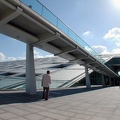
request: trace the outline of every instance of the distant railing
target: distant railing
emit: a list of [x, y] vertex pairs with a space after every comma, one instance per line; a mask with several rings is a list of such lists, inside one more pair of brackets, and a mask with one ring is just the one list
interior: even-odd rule
[[92, 55], [99, 61], [102, 63], [104, 63], [104, 61], [91, 47], [84, 41], [74, 32], [66, 25], [57, 17], [49, 10], [43, 5], [38, 1], [40, 0], [19, 0], [25, 4], [40, 15], [52, 24], [58, 28], [65, 34], [73, 40], [77, 42], [82, 48], [86, 50]]

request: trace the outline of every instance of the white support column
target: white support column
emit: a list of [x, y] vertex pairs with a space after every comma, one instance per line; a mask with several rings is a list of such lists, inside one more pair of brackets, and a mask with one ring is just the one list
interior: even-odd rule
[[90, 78], [89, 77], [88, 68], [89, 67], [85, 66], [85, 70], [86, 78], [86, 87], [89, 88], [91, 87]]
[[105, 86], [105, 82], [103, 73], [101, 73], [102, 81], [103, 88]]
[[36, 88], [35, 72], [34, 61], [34, 59], [33, 46], [30, 46], [30, 44], [27, 44], [26, 49], [26, 93], [32, 95], [36, 94], [37, 93]]

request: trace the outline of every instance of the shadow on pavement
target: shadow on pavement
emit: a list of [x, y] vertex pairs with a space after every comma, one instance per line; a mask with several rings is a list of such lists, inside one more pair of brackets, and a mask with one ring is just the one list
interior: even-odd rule
[[[6, 104], [21, 103], [28, 103], [32, 102], [41, 101], [42, 99], [42, 91], [38, 91], [36, 95], [29, 95], [24, 92], [12, 91], [1, 91], [0, 96], [0, 105]], [[73, 88], [63, 89], [59, 89], [53, 90], [55, 89], [50, 90], [50, 95], [49, 93], [50, 98], [59, 97], [69, 95], [76, 94], [84, 92], [90, 92], [88, 91], [98, 90], [103, 88], [105, 87], [92, 87], [90, 88]]]
[[59, 97], [69, 95], [76, 94], [84, 92], [89, 92], [90, 91], [97, 90], [105, 88], [106, 87], [98, 86], [97, 87], [85, 88], [86, 87], [82, 88], [64, 88], [66, 89], [62, 88], [64, 89], [55, 90], [51, 90], [50, 93], [50, 97], [53, 97], [51, 98], [55, 97]]
[[0, 93], [0, 105], [6, 104], [19, 103], [26, 103], [38, 101], [42, 98], [39, 98], [42, 96], [39, 94], [33, 95], [29, 95], [24, 92], [20, 92], [14, 91], [13, 93], [13, 91], [10, 93], [11, 92], [7, 93], [7, 90], [6, 93]]

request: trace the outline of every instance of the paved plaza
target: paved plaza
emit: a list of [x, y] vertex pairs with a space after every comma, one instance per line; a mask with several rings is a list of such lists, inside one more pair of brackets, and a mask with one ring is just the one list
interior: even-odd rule
[[106, 88], [100, 87], [93, 87], [89, 89], [82, 87], [84, 88], [75, 88], [51, 90], [50, 95], [50, 97], [48, 101], [43, 100], [42, 97], [42, 91], [38, 91], [37, 95], [33, 95], [33, 96], [28, 95], [23, 91], [0, 91], [0, 120], [120, 120], [120, 90], [118, 86], [114, 87], [104, 87]]

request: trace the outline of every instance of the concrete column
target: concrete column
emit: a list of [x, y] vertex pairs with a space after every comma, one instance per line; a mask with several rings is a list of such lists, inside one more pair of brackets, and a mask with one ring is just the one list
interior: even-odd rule
[[103, 88], [105, 86], [105, 82], [103, 73], [101, 73], [102, 81]]
[[88, 68], [89, 67], [85, 66], [85, 70], [86, 78], [86, 87], [89, 88], [91, 87], [90, 78], [89, 77]]
[[112, 77], [109, 77], [109, 81], [110, 87], [112, 85], [111, 78]]
[[26, 93], [32, 95], [36, 94], [37, 93], [36, 88], [35, 72], [34, 61], [34, 59], [33, 46], [30, 46], [30, 44], [27, 44], [26, 49]]

